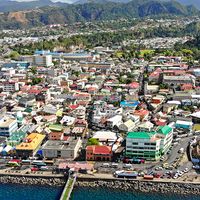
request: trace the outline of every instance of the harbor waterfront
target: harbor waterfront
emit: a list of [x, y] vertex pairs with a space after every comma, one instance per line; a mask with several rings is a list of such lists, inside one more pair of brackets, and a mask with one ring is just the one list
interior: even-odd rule
[[[101, 179], [89, 176], [80, 176], [78, 177], [71, 195], [70, 199], [75, 200], [87, 199], [91, 199], [95, 197], [97, 200], [106, 199], [138, 199], [143, 200], [146, 194], [150, 195], [151, 199], [155, 200], [159, 199], [159, 195], [162, 195], [164, 200], [170, 194], [170, 199], [195, 200], [197, 199], [200, 192], [200, 183], [196, 183], [188, 182], [155, 180], [151, 181], [137, 180], [126, 180], [114, 178], [107, 178], [103, 174]], [[21, 177], [12, 176], [6, 175], [8, 176], [0, 176], [0, 196], [1, 200], [7, 199], [12, 200], [17, 200], [24, 195], [26, 196], [22, 199], [28, 200], [45, 199], [56, 200], [60, 199], [64, 186], [66, 180], [62, 177], [53, 177], [27, 176], [19, 176]], [[20, 189], [16, 190], [13, 188], [20, 184]], [[30, 192], [34, 195], [29, 196]], [[8, 198], [7, 195], [13, 196]], [[6, 191], [5, 196], [3, 191]]]
[[[129, 191], [136, 192], [134, 191], [145, 192], [151, 192], [168, 193], [191, 194], [200, 194], [200, 182], [187, 182], [175, 180], [159, 179], [150, 180], [136, 179], [138, 180], [128, 179], [121, 179], [112, 177], [106, 174], [102, 174], [97, 176], [87, 175], [82, 175], [78, 174], [75, 184], [75, 192], [79, 188], [100, 188], [104, 187], [108, 189], [117, 190]], [[19, 176], [15, 176], [10, 174], [11, 175], [1, 175], [0, 180], [0, 184], [9, 184], [13, 183], [14, 184], [29, 185], [59, 187], [64, 188], [65, 182], [66, 184], [67, 179], [62, 176], [59, 177], [55, 175], [50, 176], [28, 175]]]

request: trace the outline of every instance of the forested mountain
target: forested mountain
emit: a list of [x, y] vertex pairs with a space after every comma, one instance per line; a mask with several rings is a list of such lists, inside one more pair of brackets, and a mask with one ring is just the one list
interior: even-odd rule
[[[90, 3], [74, 5], [63, 4], [66, 6], [59, 7], [51, 6], [47, 6], [40, 8], [32, 10], [21, 11], [15, 12], [10, 12], [2, 13], [0, 17], [0, 28], [3, 29], [29, 27], [44, 25], [53, 24], [59, 24], [72, 23], [82, 21], [105, 20], [113, 20], [121, 18], [125, 18], [127, 19], [131, 18], [151, 16], [170, 15], [178, 15], [182, 16], [195, 15], [199, 15], [199, 10], [192, 6], [184, 6], [179, 3], [175, 1], [166, 2], [162, 2], [158, 0], [134, 0], [127, 3], [115, 3], [111, 2], [101, 3]], [[104, 2], [107, 0], [103, 0]]]

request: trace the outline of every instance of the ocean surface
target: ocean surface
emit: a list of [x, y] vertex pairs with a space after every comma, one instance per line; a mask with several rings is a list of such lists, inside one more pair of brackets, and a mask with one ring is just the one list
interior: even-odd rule
[[[186, 195], [151, 193], [129, 192], [113, 190], [108, 189], [104, 188], [95, 189], [87, 188], [75, 188], [72, 193], [71, 200], [199, 200], [200, 198], [199, 196], [195, 195]], [[36, 186], [28, 185], [5, 184], [0, 184], [0, 200], [59, 200], [60, 197], [63, 189], [63, 187]]]
[[58, 200], [62, 193], [63, 187], [41, 186], [24, 185], [18, 184], [19, 185], [13, 184], [0, 184], [0, 200]]
[[108, 189], [104, 188], [97, 189], [85, 188], [75, 188], [72, 194], [71, 199], [72, 200], [200, 200], [200, 196], [196, 195], [183, 195], [167, 194], [153, 193], [129, 192], [113, 190]]

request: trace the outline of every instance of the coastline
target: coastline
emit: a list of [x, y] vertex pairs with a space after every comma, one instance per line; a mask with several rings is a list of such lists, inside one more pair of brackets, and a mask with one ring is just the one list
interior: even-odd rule
[[77, 177], [77, 181], [75, 184], [75, 188], [81, 187], [96, 188], [102, 188], [102, 187], [115, 190], [131, 191], [148, 192], [170, 193], [187, 194], [192, 194], [199, 195], [200, 193], [200, 183], [185, 182], [177, 181], [172, 181], [152, 180], [134, 180], [110, 178], [106, 179], [107, 178], [101, 178], [103, 179], [92, 177], [88, 178], [84, 177]]
[[[131, 191], [150, 192], [168, 193], [189, 194], [200, 194], [200, 182], [187, 182], [175, 180], [163, 180], [159, 179], [155, 180], [134, 179], [123, 179], [115, 178], [110, 176], [106, 177], [105, 175], [101, 174], [97, 177], [89, 175], [78, 175], [74, 186], [75, 188], [82, 187], [93, 188], [97, 188], [102, 187], [115, 190]], [[61, 175], [47, 175], [19, 174], [0, 174], [0, 184], [14, 184], [35, 185], [58, 186], [64, 186], [67, 180]]]
[[0, 184], [16, 184], [33, 185], [37, 185], [54, 186], [63, 186], [63, 188], [66, 182], [66, 179], [62, 176], [53, 176], [31, 175], [7, 174], [0, 174]]

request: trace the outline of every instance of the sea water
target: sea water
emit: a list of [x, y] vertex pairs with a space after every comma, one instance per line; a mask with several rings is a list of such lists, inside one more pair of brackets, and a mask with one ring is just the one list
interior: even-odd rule
[[12, 184], [0, 184], [0, 200], [59, 200], [60, 197], [62, 193], [63, 187], [46, 186], [36, 185], [30, 185]]

